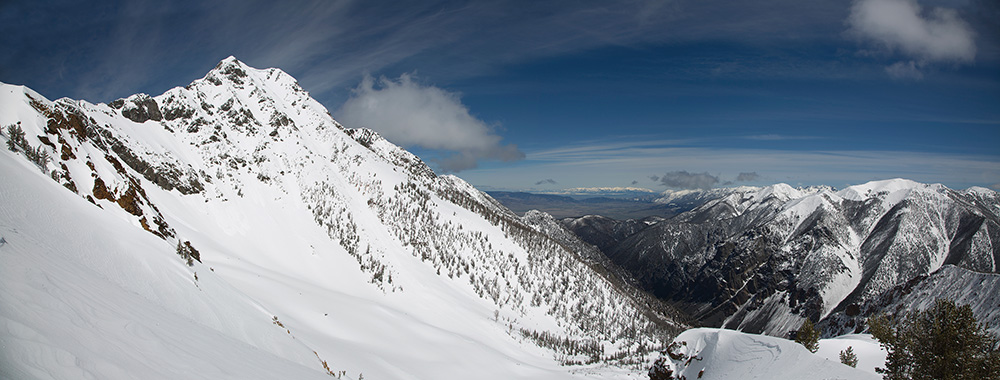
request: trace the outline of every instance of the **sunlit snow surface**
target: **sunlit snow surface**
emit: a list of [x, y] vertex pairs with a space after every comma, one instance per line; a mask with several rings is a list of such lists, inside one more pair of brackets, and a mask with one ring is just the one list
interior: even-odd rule
[[312, 350], [270, 322], [271, 316], [260, 306], [199, 263], [190, 268], [180, 262], [169, 244], [104, 212], [62, 188], [54, 185], [27, 162], [15, 159], [4, 149], [0, 158], [0, 234], [6, 242], [0, 250], [0, 379], [151, 379], [214, 378], [221, 379], [284, 378], [318, 379], [328, 378], [318, 367], [319, 360]]

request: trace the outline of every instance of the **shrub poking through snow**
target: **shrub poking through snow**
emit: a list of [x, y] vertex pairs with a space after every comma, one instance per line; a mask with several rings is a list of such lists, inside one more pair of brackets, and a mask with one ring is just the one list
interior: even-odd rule
[[193, 266], [195, 260], [201, 263], [200, 256], [200, 252], [192, 246], [190, 242], [186, 241], [182, 243], [178, 240], [177, 250], [177, 254], [181, 256], [186, 262], [188, 266]]
[[848, 346], [848, 348], [843, 351], [839, 353], [840, 362], [851, 367], [856, 367], [858, 363], [858, 359], [856, 354], [854, 352], [852, 346]]
[[820, 336], [820, 332], [816, 330], [812, 322], [807, 318], [803, 323], [797, 332], [795, 338], [795, 342], [800, 343], [811, 352], [815, 353], [819, 347], [818, 343]]

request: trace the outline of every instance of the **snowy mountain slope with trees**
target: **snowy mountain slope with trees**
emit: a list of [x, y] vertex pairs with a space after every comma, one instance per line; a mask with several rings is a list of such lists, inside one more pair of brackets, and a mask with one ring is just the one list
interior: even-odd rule
[[[671, 322], [668, 310], [633, 291], [624, 291], [614, 273], [597, 270], [570, 233], [553, 238], [532, 221], [524, 220], [455, 176], [437, 176], [416, 157], [369, 131], [343, 128], [289, 76], [277, 69], [254, 70], [230, 56], [200, 80], [155, 97], [139, 94], [103, 105], [67, 99], [51, 101], [22, 86], [0, 85], [0, 125], [14, 149], [3, 154], [11, 176], [44, 175], [50, 187], [34, 202], [48, 202], [53, 192], [87, 212], [65, 223], [102, 227], [91, 239], [112, 242], [120, 236], [142, 236], [142, 244], [124, 240], [115, 257], [102, 248], [84, 252], [109, 276], [136, 276], [153, 279], [143, 285], [157, 294], [202, 294], [199, 281], [211, 281], [230, 290], [224, 298], [256, 313], [219, 311], [217, 317], [276, 330], [296, 351], [294, 364], [322, 372], [321, 357], [334, 373], [377, 378], [555, 378], [595, 374], [628, 376], [628, 368], [643, 368], [654, 351], [683, 326]], [[190, 286], [184, 293], [162, 288], [157, 276], [143, 276], [127, 267], [113, 266], [126, 255], [136, 266], [154, 271], [170, 259], [180, 279], [163, 286]], [[12, 356], [11, 368], [26, 374], [33, 368], [67, 365], [55, 354], [35, 360]], [[15, 299], [15, 309], [32, 309], [32, 299], [18, 292], [16, 276], [1, 296]], [[25, 213], [28, 206], [17, 200], [0, 205], [7, 214]], [[140, 373], [125, 367], [121, 372], [96, 371], [106, 377], [137, 377]], [[74, 340], [89, 333], [85, 323], [64, 333]], [[32, 237], [48, 236], [41, 222], [30, 225]], [[53, 334], [46, 324], [27, 324], [41, 336]], [[28, 244], [17, 254], [29, 256], [45, 248]], [[122, 310], [144, 310], [147, 306], [123, 300]], [[77, 293], [62, 301], [91, 306]], [[4, 236], [19, 228], [6, 218]], [[51, 342], [53, 353], [65, 349], [60, 339]], [[72, 249], [74, 241], [65, 241], [56, 254]], [[83, 278], [71, 286], [87, 288], [92, 282]], [[17, 336], [9, 327], [0, 339], [10, 340]], [[157, 261], [147, 261], [148, 252], [160, 252]], [[120, 358], [109, 353], [105, 360], [115, 365]], [[181, 314], [196, 320], [206, 313]], [[12, 138], [11, 131], [23, 131], [23, 138]], [[181, 351], [194, 349], [178, 342]]]

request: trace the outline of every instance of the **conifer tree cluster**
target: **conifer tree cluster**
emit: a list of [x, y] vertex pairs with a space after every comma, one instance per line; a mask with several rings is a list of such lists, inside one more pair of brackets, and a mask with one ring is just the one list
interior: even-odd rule
[[19, 151], [25, 154], [28, 159], [43, 168], [51, 160], [48, 152], [41, 144], [37, 148], [31, 146], [25, 138], [25, 134], [19, 123], [6, 126], [4, 130], [8, 138], [7, 143], [7, 148], [11, 151], [15, 152]]
[[876, 369], [886, 380], [917, 379], [939, 379], [948, 380], [971, 379], [1000, 379], [1000, 352], [998, 348], [998, 339], [977, 322], [969, 305], [958, 306], [953, 301], [938, 299], [932, 307], [924, 311], [905, 313], [898, 315], [883, 315], [870, 319], [868, 323], [872, 334], [888, 352], [885, 367]]

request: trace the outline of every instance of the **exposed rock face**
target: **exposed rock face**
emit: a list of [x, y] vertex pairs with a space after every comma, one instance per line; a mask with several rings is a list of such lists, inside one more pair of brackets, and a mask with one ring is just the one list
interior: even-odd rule
[[156, 101], [147, 94], [136, 94], [124, 99], [119, 99], [110, 103], [109, 105], [120, 110], [122, 115], [130, 120], [140, 123], [150, 120], [157, 121], [163, 120], [163, 116]]

